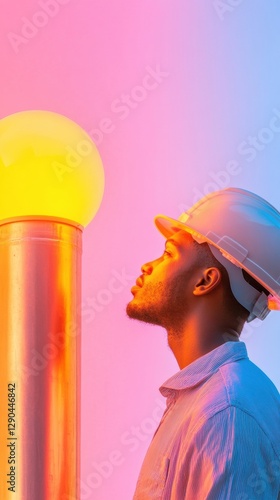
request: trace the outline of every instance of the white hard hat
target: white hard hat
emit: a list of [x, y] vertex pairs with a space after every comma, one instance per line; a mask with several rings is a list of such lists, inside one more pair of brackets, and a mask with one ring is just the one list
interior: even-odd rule
[[[256, 318], [264, 319], [272, 309], [280, 310], [280, 214], [274, 207], [261, 197], [249, 191], [237, 188], [228, 188], [207, 195], [180, 216], [178, 220], [161, 215], [155, 216], [155, 223], [160, 232], [167, 238], [179, 230], [186, 230], [199, 243], [207, 242], [215, 258], [227, 269], [232, 292], [238, 302], [250, 312], [247, 323]], [[245, 281], [242, 268], [263, 287], [267, 290], [268, 294], [258, 290]]]

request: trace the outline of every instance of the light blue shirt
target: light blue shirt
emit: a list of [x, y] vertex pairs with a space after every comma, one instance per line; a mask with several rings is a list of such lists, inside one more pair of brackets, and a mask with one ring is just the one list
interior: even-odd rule
[[169, 379], [161, 386], [160, 391], [167, 399], [167, 406], [148, 450], [141, 469], [133, 500], [280, 500], [280, 395], [274, 384], [248, 357], [245, 343], [240, 341], [228, 341], [196, 360]]

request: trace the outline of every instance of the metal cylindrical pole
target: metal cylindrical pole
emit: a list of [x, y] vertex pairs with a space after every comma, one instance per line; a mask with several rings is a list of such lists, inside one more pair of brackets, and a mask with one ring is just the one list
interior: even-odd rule
[[81, 298], [81, 273], [82, 231], [77, 225], [46, 218], [42, 220], [30, 216], [18, 221], [0, 222], [0, 369], [0, 406], [1, 410], [0, 435], [0, 498], [7, 500], [79, 500], [79, 489], [77, 483], [80, 473], [80, 380], [81, 316], [80, 312]]

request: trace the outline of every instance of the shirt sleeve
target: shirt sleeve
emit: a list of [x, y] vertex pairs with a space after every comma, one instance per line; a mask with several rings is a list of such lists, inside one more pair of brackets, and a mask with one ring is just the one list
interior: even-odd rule
[[166, 484], [167, 497], [173, 500], [234, 500], [280, 500], [280, 460], [274, 450], [273, 445], [253, 417], [237, 407], [231, 406], [217, 413], [210, 418], [197, 423], [191, 437], [185, 443], [183, 435], [178, 453], [178, 461], [175, 468], [176, 471], [171, 484]]

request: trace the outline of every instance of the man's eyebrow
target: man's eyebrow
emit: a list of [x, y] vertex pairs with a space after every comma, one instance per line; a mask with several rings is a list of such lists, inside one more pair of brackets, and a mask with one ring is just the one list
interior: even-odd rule
[[170, 238], [166, 240], [165, 245], [165, 247], [167, 243], [170, 243], [179, 248], [182, 246], [175, 240], [171, 238]]

